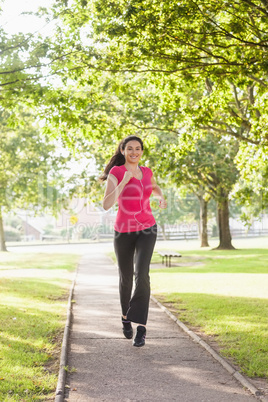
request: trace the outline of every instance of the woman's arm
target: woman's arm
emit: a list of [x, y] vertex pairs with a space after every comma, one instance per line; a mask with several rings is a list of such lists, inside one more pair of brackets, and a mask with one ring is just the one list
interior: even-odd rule
[[163, 209], [167, 208], [167, 201], [166, 201], [160, 188], [157, 184], [153, 176], [151, 177], [152, 189], [152, 194], [158, 198], [159, 200], [159, 204], [160, 208], [164, 208]]
[[107, 184], [105, 193], [103, 201], [103, 208], [106, 210], [110, 209], [116, 202], [118, 198], [125, 186], [133, 176], [133, 175], [130, 171], [126, 171], [122, 180], [118, 186], [118, 181], [116, 177], [112, 174], [109, 174], [107, 180]]

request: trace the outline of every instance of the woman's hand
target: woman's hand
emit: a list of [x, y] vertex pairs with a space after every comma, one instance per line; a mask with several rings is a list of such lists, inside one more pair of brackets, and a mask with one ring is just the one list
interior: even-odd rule
[[110, 209], [116, 202], [118, 198], [123, 190], [125, 186], [130, 180], [134, 176], [132, 172], [128, 171], [126, 171], [122, 180], [119, 184], [117, 178], [111, 174], [108, 175], [107, 184], [103, 202], [103, 208], [106, 210]]
[[155, 195], [159, 200], [159, 206], [162, 210], [163, 209], [167, 208], [167, 201], [166, 201], [160, 188], [157, 184], [153, 176], [151, 178], [152, 187], [152, 191], [153, 195]]
[[123, 184], [127, 184], [134, 176], [132, 172], [127, 170], [124, 175], [123, 179], [121, 180], [125, 183]]
[[163, 209], [167, 208], [167, 201], [163, 198], [162, 197], [159, 201], [159, 206], [162, 210]]

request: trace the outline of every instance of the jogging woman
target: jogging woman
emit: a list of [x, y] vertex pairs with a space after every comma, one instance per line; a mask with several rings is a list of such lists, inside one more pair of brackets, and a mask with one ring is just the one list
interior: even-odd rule
[[[133, 336], [132, 322], [138, 323], [133, 345], [139, 347], [145, 345], [146, 327], [150, 296], [150, 286], [149, 269], [157, 235], [157, 226], [151, 210], [149, 198], [151, 194], [157, 197], [161, 208], [167, 208], [167, 203], [161, 191], [154, 178], [150, 168], [138, 165], [143, 153], [143, 142], [139, 137], [131, 135], [121, 141], [115, 153], [106, 167], [101, 179], [108, 180], [103, 202], [103, 209], [108, 210], [118, 201], [118, 210], [115, 224], [114, 247], [119, 269], [119, 290], [122, 313], [123, 335], [130, 340]], [[135, 288], [132, 295], [134, 265], [135, 259]]]

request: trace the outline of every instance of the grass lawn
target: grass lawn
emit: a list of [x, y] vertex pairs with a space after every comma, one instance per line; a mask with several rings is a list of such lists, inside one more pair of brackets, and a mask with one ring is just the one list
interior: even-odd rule
[[229, 358], [240, 367], [243, 372], [251, 377], [259, 377], [268, 378], [268, 249], [244, 249], [227, 251], [207, 250], [184, 250], [176, 248], [172, 250], [182, 253], [182, 258], [173, 260], [171, 268], [161, 267], [162, 258], [155, 252], [153, 256], [151, 274], [152, 293], [176, 315], [180, 320], [209, 336], [219, 344], [221, 354]]
[[27, 253], [19, 254], [21, 253], [0, 252], [0, 270], [13, 269], [42, 269], [51, 270], [58, 269], [62, 270], [73, 271], [73, 261], [76, 261], [77, 256], [71, 255], [70, 254], [70, 258], [65, 255], [42, 253], [35, 254]]
[[43, 401], [54, 400], [58, 374], [62, 338], [66, 317], [66, 309], [70, 285], [79, 256], [73, 255], [47, 254], [26, 254], [0, 253], [0, 290], [1, 294], [0, 309], [0, 401]]

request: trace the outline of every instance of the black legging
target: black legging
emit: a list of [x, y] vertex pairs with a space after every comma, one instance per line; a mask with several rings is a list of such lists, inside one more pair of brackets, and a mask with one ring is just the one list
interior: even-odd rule
[[[115, 230], [114, 246], [119, 268], [119, 285], [120, 299], [122, 311], [122, 315], [127, 316], [127, 319], [133, 322], [145, 325], [147, 321], [150, 295], [150, 280], [149, 273], [150, 263], [157, 235], [157, 224], [151, 227], [138, 232], [120, 233]], [[133, 284], [134, 262], [134, 253], [135, 255], [135, 290], [131, 298]]]

